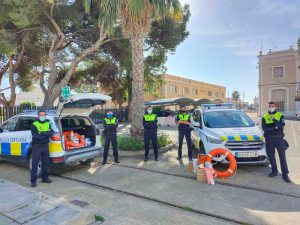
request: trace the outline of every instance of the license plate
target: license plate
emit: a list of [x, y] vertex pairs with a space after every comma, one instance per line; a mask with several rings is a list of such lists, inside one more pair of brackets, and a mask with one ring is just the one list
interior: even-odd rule
[[254, 152], [236, 152], [235, 155], [237, 158], [245, 158], [258, 157], [258, 153]]

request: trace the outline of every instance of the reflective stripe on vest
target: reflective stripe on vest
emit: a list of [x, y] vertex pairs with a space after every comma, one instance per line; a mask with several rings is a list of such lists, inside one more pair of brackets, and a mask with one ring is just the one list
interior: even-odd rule
[[154, 122], [156, 118], [156, 114], [152, 114], [148, 115], [150, 114], [145, 114], [144, 117], [145, 121], [148, 122]]
[[50, 123], [46, 121], [47, 122], [42, 123], [38, 121], [35, 121], [33, 124], [37, 129], [39, 133], [48, 131], [50, 128]]
[[[266, 124], [272, 124], [274, 123], [273, 119], [272, 119], [270, 114], [265, 114], [264, 117]], [[278, 112], [274, 113], [276, 114], [273, 114], [276, 120], [280, 121], [280, 120], [282, 116], [282, 114]]]
[[109, 118], [104, 118], [104, 119], [106, 123], [106, 125], [116, 125], [116, 117], [112, 117], [111, 119]]
[[190, 119], [190, 114], [178, 114], [178, 117], [180, 121], [188, 121], [189, 117]]

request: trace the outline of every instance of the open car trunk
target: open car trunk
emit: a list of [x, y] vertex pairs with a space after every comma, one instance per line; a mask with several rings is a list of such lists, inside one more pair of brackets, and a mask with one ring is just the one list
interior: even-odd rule
[[66, 150], [72, 150], [79, 149], [91, 146], [94, 146], [96, 142], [96, 130], [89, 119], [85, 117], [79, 116], [74, 116], [70, 117], [65, 117], [61, 118], [60, 122], [61, 122], [63, 141]]

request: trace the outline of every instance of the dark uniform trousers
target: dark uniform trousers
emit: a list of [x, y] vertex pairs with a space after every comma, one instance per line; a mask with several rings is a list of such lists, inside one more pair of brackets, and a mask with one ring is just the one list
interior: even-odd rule
[[287, 164], [286, 155], [286, 148], [284, 143], [284, 139], [282, 137], [278, 137], [274, 136], [275, 137], [266, 137], [266, 145], [267, 155], [270, 161], [273, 173], [274, 172], [278, 172], [276, 160], [275, 155], [275, 149], [276, 147], [279, 156], [282, 174], [285, 175], [286, 175], [289, 173]]
[[37, 179], [37, 174], [38, 164], [41, 159], [42, 167], [42, 180], [47, 180], [48, 178], [48, 174], [49, 154], [49, 148], [48, 144], [34, 144], [33, 142], [31, 155], [32, 157], [32, 162], [31, 177], [31, 181], [32, 183], [36, 183]]
[[117, 140], [117, 136], [114, 132], [113, 134], [105, 134], [105, 142], [103, 155], [103, 159], [106, 163], [108, 154], [110, 143], [110, 142], [112, 143], [113, 151], [113, 153], [115, 161], [118, 161], [118, 151]]
[[158, 154], [157, 133], [156, 129], [145, 129], [144, 134], [144, 139], [145, 153], [145, 157], [148, 158], [149, 153], [150, 141], [151, 141], [153, 146], [155, 159], [158, 159]]
[[184, 136], [186, 139], [188, 150], [188, 155], [189, 159], [192, 159], [192, 155], [191, 142], [191, 130], [189, 129], [179, 129], [179, 138], [178, 155], [180, 157], [182, 157], [182, 147]]

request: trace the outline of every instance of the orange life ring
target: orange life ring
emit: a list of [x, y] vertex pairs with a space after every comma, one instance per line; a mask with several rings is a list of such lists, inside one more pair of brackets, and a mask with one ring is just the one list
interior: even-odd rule
[[229, 163], [229, 168], [225, 171], [219, 171], [214, 169], [214, 171], [213, 172], [215, 177], [220, 178], [225, 178], [232, 177], [235, 172], [237, 168], [237, 165], [236, 160], [233, 154], [227, 150], [222, 148], [217, 148], [211, 151], [210, 151], [206, 158], [206, 162], [211, 163], [214, 156], [215, 157], [217, 155], [224, 155], [228, 158], [230, 165]]
[[[68, 150], [72, 148], [80, 148], [85, 146], [86, 145], [85, 141], [81, 135], [76, 133], [72, 130], [70, 131], [64, 131], [63, 134], [66, 150]], [[67, 135], [73, 134], [72, 133], [78, 138], [79, 142], [80, 143], [75, 143], [69, 140], [68, 141]]]

